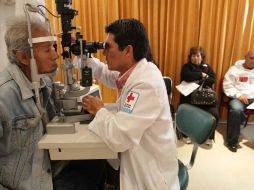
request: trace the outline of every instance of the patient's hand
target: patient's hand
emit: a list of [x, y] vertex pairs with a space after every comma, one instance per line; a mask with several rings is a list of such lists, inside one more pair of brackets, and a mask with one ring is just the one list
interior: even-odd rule
[[104, 105], [101, 99], [97, 97], [91, 96], [86, 96], [84, 97], [83, 97], [82, 101], [82, 105], [84, 109], [85, 109], [90, 113], [94, 115], [96, 115], [97, 111], [99, 111], [103, 106], [104, 108]]
[[237, 98], [242, 102], [246, 104], [249, 104], [249, 102], [246, 96], [244, 95], [242, 95]]

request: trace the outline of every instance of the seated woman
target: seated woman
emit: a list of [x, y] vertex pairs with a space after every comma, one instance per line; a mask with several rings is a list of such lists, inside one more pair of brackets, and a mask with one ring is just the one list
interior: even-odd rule
[[[196, 82], [200, 85], [204, 80], [204, 84], [203, 87], [205, 88], [209, 87], [212, 88], [212, 86], [215, 82], [215, 74], [211, 67], [206, 63], [205, 62], [205, 53], [202, 47], [192, 47], [190, 50], [188, 57], [188, 63], [184, 64], [181, 71], [181, 81], [192, 82]], [[219, 119], [219, 114], [217, 105], [207, 106], [209, 105], [199, 105], [200, 108], [207, 111], [213, 115], [215, 117], [216, 121], [216, 127]], [[184, 103], [188, 103], [191, 104], [191, 95], [190, 93], [187, 97], [181, 94], [180, 99], [180, 104]], [[208, 146], [212, 146], [212, 140], [214, 140], [214, 131], [209, 138], [206, 143]], [[183, 139], [185, 143], [190, 143], [191, 141], [183, 133]]]

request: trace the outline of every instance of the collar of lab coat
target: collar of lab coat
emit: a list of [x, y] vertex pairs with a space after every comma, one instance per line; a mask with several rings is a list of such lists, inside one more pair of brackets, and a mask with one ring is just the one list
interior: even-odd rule
[[[144, 70], [147, 64], [152, 64], [149, 62], [147, 62], [146, 58], [141, 59], [139, 62], [138, 61], [135, 67], [132, 71], [130, 75], [122, 88], [121, 91], [122, 92], [124, 91], [126, 87], [134, 81], [135, 81], [140, 72], [142, 72], [142, 70]], [[121, 97], [121, 95], [118, 96]]]
[[135, 81], [136, 76], [139, 75], [140, 72], [144, 71], [144, 70], [148, 63], [149, 64], [154, 64], [152, 63], [147, 61], [146, 58], [141, 59], [139, 62], [138, 62], [136, 66], [130, 75], [126, 83], [127, 85], [130, 81], [131, 83], [134, 79]]

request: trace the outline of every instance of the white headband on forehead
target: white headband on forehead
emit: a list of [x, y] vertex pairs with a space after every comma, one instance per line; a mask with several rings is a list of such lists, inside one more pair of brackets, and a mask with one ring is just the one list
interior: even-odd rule
[[[42, 37], [32, 38], [32, 43], [34, 44], [35, 43], [50, 42], [55, 42], [57, 40], [56, 36], [46, 36]], [[30, 43], [30, 39], [28, 39], [29, 44]]]

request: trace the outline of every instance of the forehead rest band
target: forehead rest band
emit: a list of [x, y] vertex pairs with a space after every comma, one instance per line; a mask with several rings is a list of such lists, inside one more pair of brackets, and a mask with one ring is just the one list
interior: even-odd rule
[[[33, 44], [36, 43], [49, 42], [53, 42], [51, 41], [55, 42], [57, 40], [56, 36], [43, 36], [45, 37], [40, 37], [32, 38], [32, 42]], [[30, 43], [30, 39], [28, 39], [29, 44]]]

